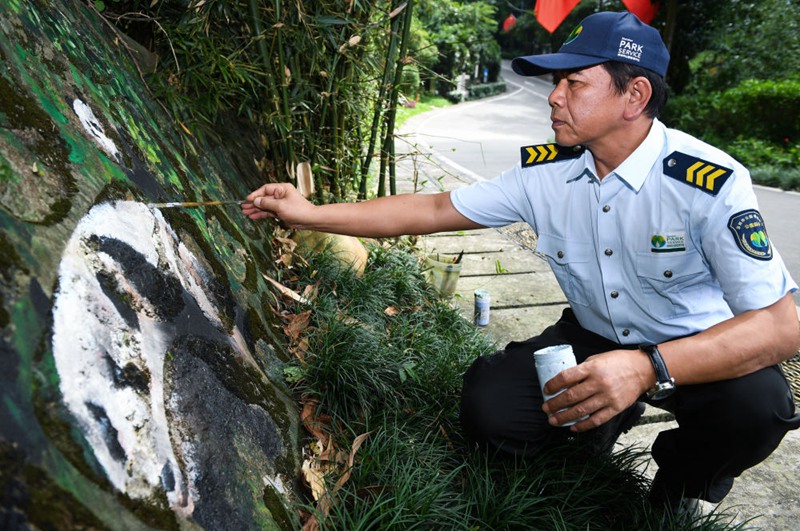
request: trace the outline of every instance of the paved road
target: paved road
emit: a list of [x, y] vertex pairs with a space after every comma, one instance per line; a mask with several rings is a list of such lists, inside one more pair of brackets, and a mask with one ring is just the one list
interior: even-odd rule
[[[432, 113], [416, 126], [418, 143], [425, 145], [441, 159], [462, 174], [475, 179], [491, 178], [513, 165], [519, 160], [519, 146], [553, 141], [547, 97], [553, 85], [546, 79], [521, 77], [515, 74], [505, 61], [502, 72], [508, 86], [507, 92], [501, 96], [463, 104]], [[758, 186], [756, 190], [760, 208], [767, 225], [770, 237], [781, 254], [794, 278], [800, 282], [800, 241], [794, 221], [800, 214], [800, 194]], [[795, 293], [795, 301], [800, 307], [800, 293]]]

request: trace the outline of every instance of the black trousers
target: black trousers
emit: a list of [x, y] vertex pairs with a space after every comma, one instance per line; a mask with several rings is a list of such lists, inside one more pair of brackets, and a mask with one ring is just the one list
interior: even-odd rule
[[[773, 452], [788, 431], [800, 426], [800, 415], [795, 415], [795, 406], [789, 386], [779, 366], [772, 366], [740, 378], [704, 384], [679, 386], [674, 394], [666, 400], [650, 404], [674, 413], [678, 427], [660, 433], [653, 444], [652, 455], [659, 468], [660, 479], [674, 492], [716, 503], [722, 500], [732, 487], [734, 479], [747, 469], [761, 462]], [[539, 451], [544, 445], [555, 444], [571, 435], [568, 429], [550, 426], [541, 408], [543, 401], [536, 374], [533, 352], [544, 347], [560, 344], [571, 344], [579, 364], [591, 355], [615, 349], [636, 347], [619, 345], [584, 329], [579, 324], [568, 308], [557, 323], [549, 327], [540, 335], [523, 342], [513, 342], [497, 353], [477, 359], [464, 375], [461, 408], [461, 423], [466, 434], [478, 443], [516, 455], [526, 455]], [[599, 432], [615, 423], [611, 421], [593, 431]], [[603, 434], [607, 438], [618, 434]]]

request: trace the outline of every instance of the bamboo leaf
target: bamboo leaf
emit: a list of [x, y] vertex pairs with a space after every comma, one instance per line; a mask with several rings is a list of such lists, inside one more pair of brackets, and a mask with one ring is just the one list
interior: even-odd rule
[[323, 25], [344, 25], [348, 24], [348, 21], [339, 17], [322, 15], [315, 18], [315, 21]]

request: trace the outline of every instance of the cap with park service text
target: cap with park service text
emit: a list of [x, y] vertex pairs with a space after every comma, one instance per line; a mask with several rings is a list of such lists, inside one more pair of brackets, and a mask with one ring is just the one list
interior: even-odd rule
[[663, 77], [666, 73], [669, 60], [669, 53], [658, 31], [640, 20], [634, 14], [627, 12], [602, 12], [593, 14], [585, 18], [570, 34], [557, 53], [519, 57], [512, 60], [512, 68], [518, 74], [525, 76], [533, 76], [545, 74], [557, 70], [569, 70], [587, 67], [610, 61], [615, 61], [637, 65], [657, 73]]

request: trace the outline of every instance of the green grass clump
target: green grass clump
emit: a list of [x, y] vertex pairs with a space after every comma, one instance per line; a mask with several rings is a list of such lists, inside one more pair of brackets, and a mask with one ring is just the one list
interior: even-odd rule
[[[303, 359], [290, 368], [294, 387], [299, 396], [313, 396], [319, 400], [318, 414], [330, 415], [333, 440], [338, 448], [345, 449], [361, 434], [370, 433], [356, 453], [349, 477], [337, 487], [335, 473], [327, 478], [334, 502], [326, 518], [311, 504], [304, 509], [316, 514], [322, 529], [340, 530], [395, 529], [497, 530], [502, 529], [632, 529], [683, 529], [687, 524], [672, 524], [647, 504], [648, 481], [641, 472], [647, 455], [639, 449], [625, 449], [609, 456], [589, 452], [582, 438], [523, 460], [488, 454], [462, 437], [457, 418], [462, 375], [475, 358], [495, 351], [493, 343], [432, 290], [423, 278], [418, 259], [406, 249], [372, 246], [366, 271], [360, 279], [325, 253], [308, 257], [308, 262], [295, 266], [297, 285], [288, 286], [301, 293], [307, 284], [316, 284], [319, 293], [310, 304], [311, 316], [304, 338], [307, 342]], [[693, 524], [702, 529], [727, 529], [727, 519], [712, 514]]]

